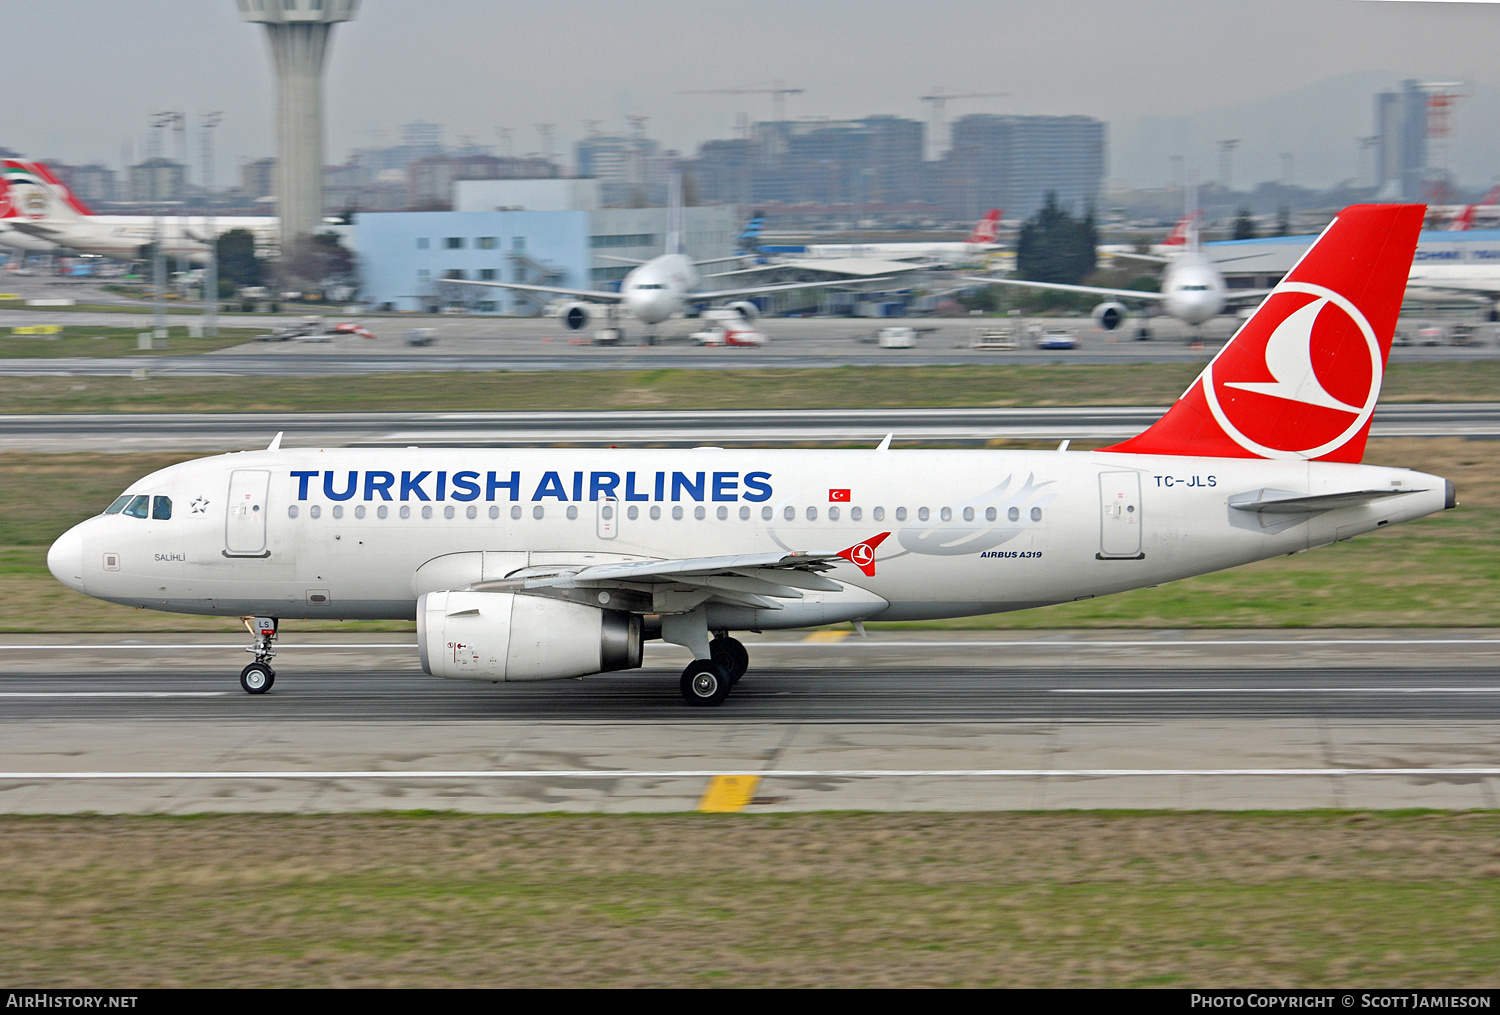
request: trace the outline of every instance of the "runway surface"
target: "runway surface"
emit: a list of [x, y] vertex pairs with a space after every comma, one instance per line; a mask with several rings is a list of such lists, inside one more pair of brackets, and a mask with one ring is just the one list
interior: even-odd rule
[[[143, 369], [153, 376], [338, 376], [418, 372], [801, 368], [884, 365], [1079, 364], [1206, 362], [1239, 324], [1235, 318], [1219, 318], [1205, 326], [1202, 346], [1193, 348], [1182, 325], [1169, 319], [1153, 321], [1154, 340], [1134, 341], [1127, 335], [1097, 331], [1089, 318], [1048, 318], [1046, 326], [1063, 326], [1075, 334], [1080, 348], [1046, 352], [1024, 342], [1012, 351], [974, 349], [976, 334], [1001, 322], [964, 318], [865, 319], [846, 318], [771, 319], [759, 323], [771, 342], [755, 348], [700, 347], [689, 337], [700, 325], [694, 320], [668, 321], [657, 344], [646, 346], [638, 329], [619, 345], [601, 346], [544, 318], [369, 317], [329, 314], [329, 320], [359, 320], [375, 332], [376, 339], [342, 338], [327, 343], [253, 342], [203, 355], [173, 355], [170, 349], [150, 356], [0, 359], [0, 376], [126, 376]], [[1392, 350], [1392, 362], [1442, 362], [1500, 358], [1494, 325], [1484, 324], [1479, 341], [1467, 346], [1398, 346]], [[26, 310], [0, 310], [0, 327], [48, 323], [149, 329], [150, 317]], [[918, 329], [915, 348], [881, 349], [875, 341], [877, 329], [893, 322]], [[289, 319], [247, 315], [220, 318], [223, 326], [275, 328]], [[431, 346], [410, 347], [403, 336], [418, 327], [432, 329], [437, 337]], [[1415, 333], [1422, 320], [1402, 319], [1403, 332]], [[189, 318], [173, 317], [168, 323], [182, 329]]]
[[[264, 447], [278, 430], [284, 432], [286, 446], [406, 446], [481, 445], [490, 446], [656, 444], [684, 446], [713, 444], [877, 442], [891, 432], [902, 442], [980, 444], [992, 440], [1122, 439], [1143, 431], [1166, 411], [1166, 407], [1080, 407], [1074, 408], [849, 410], [801, 410], [793, 416], [773, 411], [684, 411], [391, 413], [161, 413], [0, 415], [0, 449], [46, 452], [175, 448], [209, 451]], [[1372, 436], [1437, 436], [1500, 437], [1500, 403], [1392, 404], [1378, 406], [1372, 424]]]
[[1496, 807], [1500, 789], [1500, 632], [879, 632], [864, 640], [825, 630], [811, 636], [747, 637], [753, 668], [721, 709], [690, 709], [677, 695], [682, 652], [653, 642], [643, 670], [573, 681], [500, 685], [436, 680], [420, 672], [408, 635], [286, 637], [271, 694], [245, 696], [235, 680], [244, 656], [235, 638], [6, 636], [0, 644], [0, 811], [329, 810], [432, 807], [485, 811], [577, 810], [693, 810], [719, 775], [757, 779], [744, 810], [1116, 807]]

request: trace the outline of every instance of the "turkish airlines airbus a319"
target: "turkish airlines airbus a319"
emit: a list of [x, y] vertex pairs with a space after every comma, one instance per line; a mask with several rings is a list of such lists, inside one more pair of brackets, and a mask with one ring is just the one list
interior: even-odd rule
[[888, 440], [872, 450], [340, 449], [271, 448], [186, 462], [143, 477], [103, 511], [62, 534], [48, 553], [49, 568], [68, 587], [114, 602], [164, 611], [242, 617], [255, 637], [240, 683], [251, 694], [270, 689], [277, 625], [291, 618], [416, 619], [422, 666], [434, 676], [506, 681], [567, 678], [641, 665], [643, 641], [659, 637], [688, 651], [679, 690], [692, 705], [718, 705], [747, 670], [748, 655], [733, 633], [866, 620], [917, 620], [1014, 610], [1134, 589], [1324, 545], [1455, 506], [1454, 487], [1438, 475], [1360, 464], [1422, 218], [1422, 205], [1347, 207], [1161, 420], [1133, 439], [1098, 451], [894, 450]]

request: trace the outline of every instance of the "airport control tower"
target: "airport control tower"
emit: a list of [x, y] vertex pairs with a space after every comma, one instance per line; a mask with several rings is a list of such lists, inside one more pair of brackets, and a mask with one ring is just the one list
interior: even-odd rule
[[356, 16], [359, 0], [237, 0], [242, 20], [261, 23], [266, 27], [276, 72], [278, 152], [276, 183], [282, 250], [287, 253], [296, 246], [298, 239], [320, 231], [323, 214], [323, 187], [322, 72], [334, 22], [350, 21]]

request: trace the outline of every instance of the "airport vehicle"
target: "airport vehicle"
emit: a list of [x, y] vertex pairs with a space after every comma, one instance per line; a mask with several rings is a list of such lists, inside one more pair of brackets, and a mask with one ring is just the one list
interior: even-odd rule
[[1229, 290], [1219, 269], [1203, 253], [1199, 237], [1197, 213], [1191, 213], [1178, 223], [1163, 246], [1180, 248], [1176, 254], [1158, 255], [1115, 253], [1116, 258], [1136, 259], [1164, 265], [1160, 292], [1153, 292], [991, 277], [968, 277], [964, 281], [1097, 295], [1109, 298], [1094, 308], [1092, 315], [1097, 327], [1105, 331], [1113, 331], [1121, 327], [1129, 316], [1128, 302], [1157, 304], [1167, 314], [1197, 329], [1232, 305], [1260, 301], [1273, 290]]
[[240, 684], [250, 694], [270, 689], [279, 621], [292, 618], [415, 618], [422, 667], [434, 676], [499, 682], [569, 678], [641, 665], [643, 641], [659, 637], [690, 652], [678, 690], [693, 705], [719, 705], [748, 668], [748, 651], [732, 633], [854, 622], [966, 616], [1086, 599], [1318, 547], [1456, 506], [1454, 485], [1435, 475], [1361, 463], [1423, 211], [1421, 204], [1348, 207], [1165, 415], [1137, 437], [1094, 451], [918, 450], [893, 450], [890, 436], [870, 450], [385, 448], [286, 449], [279, 446], [180, 463], [138, 479], [103, 512], [61, 534], [48, 552], [48, 567], [65, 586], [105, 600], [148, 609], [243, 618], [254, 638]]
[[309, 316], [298, 322], [291, 323], [267, 333], [257, 336], [257, 341], [294, 341], [320, 343], [325, 343], [339, 337], [359, 337], [371, 339], [375, 337], [367, 328], [349, 321], [329, 326], [323, 318], [318, 316]]
[[1072, 350], [1078, 347], [1076, 336], [1070, 331], [1060, 328], [1047, 328], [1038, 335], [1036, 341], [1037, 348], [1041, 350]]
[[831, 258], [873, 258], [896, 261], [911, 260], [942, 261], [958, 261], [973, 260], [984, 254], [998, 249], [997, 239], [1003, 215], [1001, 209], [990, 209], [976, 223], [965, 241], [887, 242], [844, 244], [817, 244], [805, 246], [797, 256], [806, 259]]
[[[8, 158], [0, 168], [0, 244], [24, 250], [69, 250], [124, 260], [138, 260], [142, 247], [159, 239], [165, 255], [199, 264], [206, 262], [210, 237], [201, 225], [196, 228], [170, 216], [96, 216], [42, 163]], [[257, 235], [257, 245], [273, 243], [278, 224], [276, 217], [234, 216], [213, 219], [214, 236], [232, 229], [248, 229]]]
[[716, 320], [711, 319], [702, 329], [692, 334], [691, 338], [700, 345], [709, 346], [729, 346], [754, 347], [766, 344], [767, 338], [763, 332], [732, 318], [733, 312], [712, 312], [726, 315]]
[[907, 326], [889, 326], [878, 330], [877, 335], [877, 343], [880, 348], [914, 348], [916, 343], [916, 332], [914, 328]]

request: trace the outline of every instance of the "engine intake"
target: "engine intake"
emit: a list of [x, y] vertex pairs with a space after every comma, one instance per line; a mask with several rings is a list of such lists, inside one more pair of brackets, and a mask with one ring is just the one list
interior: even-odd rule
[[442, 591], [424, 594], [417, 602], [417, 629], [422, 669], [436, 677], [515, 681], [561, 679], [641, 666], [644, 640], [640, 615], [543, 597], [496, 592]]
[[574, 302], [562, 306], [559, 318], [568, 330], [577, 331], [582, 330], [587, 327], [592, 319], [594, 311], [588, 303]]
[[1129, 315], [1128, 307], [1118, 302], [1109, 302], [1098, 305], [1093, 311], [1092, 316], [1097, 327], [1105, 331], [1114, 331], [1120, 328]]
[[725, 309], [735, 311], [747, 323], [752, 323], [759, 319], [760, 315], [759, 308], [751, 301], [738, 301], [727, 304]]

